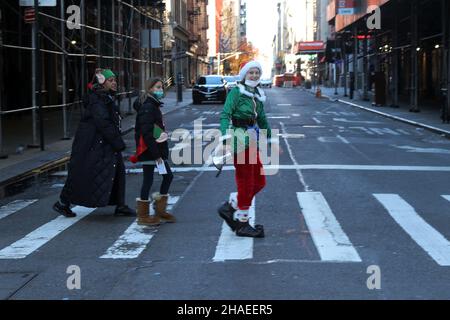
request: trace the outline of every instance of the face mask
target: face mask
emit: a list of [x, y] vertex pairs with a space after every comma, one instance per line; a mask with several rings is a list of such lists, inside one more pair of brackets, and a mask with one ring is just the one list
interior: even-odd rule
[[246, 80], [245, 84], [249, 86], [250, 87], [254, 88], [259, 85], [260, 81], [261, 80], [256, 81], [250, 80]]
[[163, 98], [164, 96], [164, 92], [162, 91], [156, 91], [154, 92], [153, 93], [154, 97], [158, 99], [159, 100]]

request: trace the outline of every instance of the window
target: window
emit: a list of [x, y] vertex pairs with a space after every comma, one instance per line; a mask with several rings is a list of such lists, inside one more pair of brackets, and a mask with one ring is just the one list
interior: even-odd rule
[[223, 84], [223, 80], [222, 77], [200, 77], [198, 81], [198, 84], [201, 85], [221, 85]]

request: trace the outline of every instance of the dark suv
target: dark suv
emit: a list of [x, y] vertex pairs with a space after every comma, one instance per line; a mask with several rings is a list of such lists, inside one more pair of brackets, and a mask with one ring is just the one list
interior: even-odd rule
[[228, 91], [228, 87], [223, 77], [219, 75], [206, 75], [198, 78], [198, 79], [192, 90], [193, 100], [193, 104], [200, 104], [204, 101], [218, 101], [224, 103], [226, 99]]

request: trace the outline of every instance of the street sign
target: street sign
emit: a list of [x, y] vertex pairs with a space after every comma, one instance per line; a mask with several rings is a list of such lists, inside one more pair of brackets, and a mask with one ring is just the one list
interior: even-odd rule
[[35, 12], [34, 8], [26, 8], [24, 14], [24, 19], [25, 23], [34, 23], [35, 21]]
[[354, 15], [356, 10], [355, 9], [355, 1], [353, 0], [337, 0], [337, 11], [339, 15]]
[[311, 41], [307, 42], [300, 42], [296, 44], [296, 49], [297, 53], [295, 54], [314, 54], [322, 52], [326, 51], [325, 50], [325, 43], [322, 41]]
[[[39, 0], [39, 6], [48, 7], [55, 7], [56, 5], [56, 0]], [[20, 0], [19, 6], [33, 7], [34, 5], [34, 0]]]

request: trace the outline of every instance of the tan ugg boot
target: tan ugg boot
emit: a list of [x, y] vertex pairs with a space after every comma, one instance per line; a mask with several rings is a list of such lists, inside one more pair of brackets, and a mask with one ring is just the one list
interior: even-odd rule
[[155, 216], [159, 217], [162, 222], [174, 223], [176, 222], [176, 218], [171, 214], [167, 212], [166, 212], [169, 195], [162, 195], [159, 193], [155, 193], [152, 195], [154, 202]]
[[136, 198], [137, 204], [137, 221], [138, 225], [151, 226], [156, 226], [160, 224], [160, 219], [157, 215], [153, 216], [149, 215], [150, 201], [146, 200], [142, 200], [138, 198], [137, 200]]

